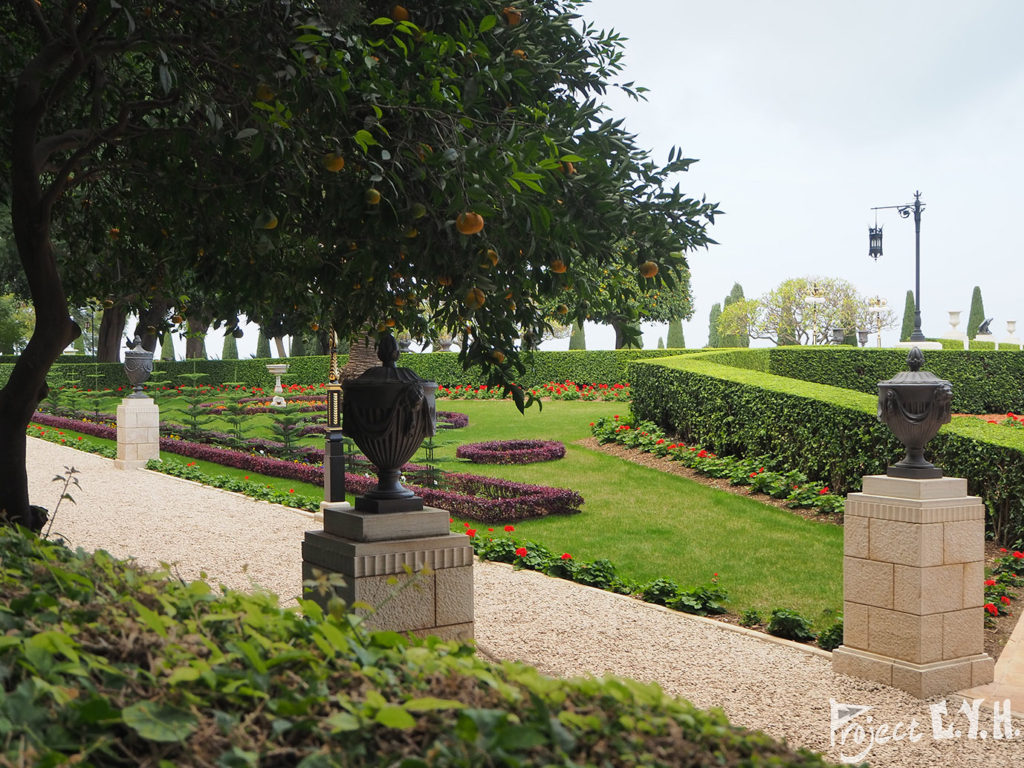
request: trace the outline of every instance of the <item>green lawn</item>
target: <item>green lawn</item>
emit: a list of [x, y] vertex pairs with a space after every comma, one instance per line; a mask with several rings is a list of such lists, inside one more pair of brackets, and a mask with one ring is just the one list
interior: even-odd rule
[[[668, 577], [685, 588], [708, 583], [714, 572], [729, 595], [728, 607], [736, 613], [752, 606], [763, 613], [777, 607], [794, 609], [822, 624], [823, 611], [842, 612], [842, 528], [808, 520], [751, 499], [715, 490], [676, 475], [641, 466], [574, 444], [590, 435], [589, 423], [602, 416], [628, 413], [627, 403], [550, 401], [521, 415], [510, 401], [440, 401], [437, 409], [467, 413], [470, 426], [459, 430], [438, 430], [435, 454], [442, 469], [575, 489], [585, 498], [582, 514], [517, 522], [515, 537], [536, 541], [555, 551], [568, 552], [580, 560], [610, 559], [623, 577], [641, 581]], [[498, 439], [558, 439], [566, 445], [566, 458], [553, 462], [514, 466], [478, 465], [453, 458], [459, 444]], [[318, 487], [269, 477], [261, 482], [313, 496], [322, 492]], [[270, 416], [256, 415], [248, 423], [247, 434], [269, 436]], [[247, 473], [197, 461], [204, 472], [242, 477]], [[160, 399], [163, 419], [182, 421], [172, 410], [174, 397]], [[218, 420], [207, 428], [226, 429]], [[412, 461], [423, 461], [422, 450]], [[474, 524], [484, 535], [487, 527]]]

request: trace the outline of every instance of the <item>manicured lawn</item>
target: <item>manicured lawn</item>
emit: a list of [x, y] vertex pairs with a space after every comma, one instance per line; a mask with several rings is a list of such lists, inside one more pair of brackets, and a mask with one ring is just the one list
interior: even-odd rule
[[[437, 409], [468, 414], [468, 428], [437, 431], [435, 454], [442, 469], [575, 489], [586, 500], [581, 514], [517, 522], [515, 538], [534, 541], [582, 560], [609, 559], [623, 577], [641, 581], [668, 577], [685, 588], [708, 583], [715, 572], [729, 595], [728, 607], [736, 613], [751, 607], [766, 612], [777, 607], [795, 609], [813, 621], [821, 622], [823, 611], [842, 612], [842, 528], [814, 522], [744, 497], [718, 491], [681, 477], [641, 466], [574, 444], [590, 435], [589, 423], [600, 417], [628, 413], [627, 403], [550, 401], [521, 415], [510, 401], [441, 401]], [[519, 466], [477, 465], [453, 458], [457, 445], [494, 439], [532, 439], [562, 440], [568, 450], [564, 460]], [[268, 477], [261, 481], [283, 490], [315, 496], [323, 492], [318, 487]], [[269, 436], [270, 416], [260, 414], [247, 421], [247, 436]], [[198, 461], [197, 466], [207, 473], [243, 477], [248, 473]], [[163, 419], [183, 421], [171, 411], [173, 397], [160, 400]], [[226, 429], [219, 419], [206, 428]], [[166, 458], [186, 462], [190, 460], [165, 453]], [[487, 527], [474, 524], [483, 536]], [[422, 450], [412, 461], [423, 461]], [[321, 445], [320, 437], [309, 441]]]
[[530, 539], [583, 560], [606, 558], [614, 562], [623, 576], [639, 580], [670, 577], [684, 587], [707, 583], [715, 572], [729, 595], [729, 605], [736, 613], [751, 606], [764, 612], [776, 607], [792, 608], [817, 622], [825, 609], [842, 613], [842, 528], [806, 520], [768, 505], [575, 445], [574, 441], [590, 436], [589, 422], [603, 416], [629, 412], [625, 404], [592, 402], [546, 402], [542, 411], [529, 410], [522, 416], [509, 402], [445, 401], [441, 408], [466, 413], [471, 421], [466, 429], [439, 433], [439, 440], [451, 442], [435, 451], [439, 456], [452, 456], [459, 443], [498, 439], [536, 438], [561, 440], [566, 444], [567, 456], [559, 461], [517, 466], [482, 465], [456, 460], [440, 464], [444, 469], [572, 488], [586, 499], [581, 515], [517, 522], [516, 537]]

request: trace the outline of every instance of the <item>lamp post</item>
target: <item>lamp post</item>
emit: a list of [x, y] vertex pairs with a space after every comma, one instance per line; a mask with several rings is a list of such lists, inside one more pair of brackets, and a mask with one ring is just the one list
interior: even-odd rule
[[[904, 205], [875, 207], [871, 210], [893, 209], [894, 207], [902, 218], [908, 218], [913, 214], [915, 226], [915, 312], [914, 329], [910, 337], [910, 342], [923, 342], [927, 339], [921, 331], [920, 275], [920, 232], [921, 212], [925, 207], [920, 200], [920, 192], [915, 190], [913, 203]], [[882, 253], [882, 226], [869, 227], [869, 256], [876, 260]]]
[[868, 311], [874, 313], [876, 317], [877, 329], [877, 345], [880, 349], [882, 345], [881, 340], [882, 314], [887, 303], [885, 299], [876, 296], [868, 300]]
[[810, 345], [814, 345], [816, 337], [816, 333], [817, 307], [826, 301], [825, 297], [821, 295], [822, 291], [821, 287], [816, 283], [811, 283], [809, 287], [809, 292], [804, 298], [804, 302], [810, 306], [811, 316], [811, 326]]

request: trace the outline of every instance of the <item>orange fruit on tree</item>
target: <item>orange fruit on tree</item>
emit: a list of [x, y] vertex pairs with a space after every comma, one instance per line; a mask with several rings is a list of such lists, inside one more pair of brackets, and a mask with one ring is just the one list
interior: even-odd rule
[[491, 358], [499, 364], [503, 363], [506, 358], [505, 354], [502, 350], [498, 349], [494, 349], [490, 354]]
[[487, 249], [484, 254], [486, 258], [489, 262], [490, 266], [495, 266], [498, 262], [498, 256], [497, 252], [493, 249]]
[[391, 9], [391, 18], [395, 21], [401, 22], [402, 21], [408, 21], [410, 17], [407, 9], [403, 5], [396, 4]]
[[183, 322], [183, 317], [179, 314], [174, 314], [171, 318], [171, 322], [175, 324], [179, 324]]
[[572, 162], [565, 162], [561, 164], [561, 170], [564, 175], [575, 175], [576, 171], [575, 167]]
[[550, 267], [552, 272], [559, 274], [566, 273], [567, 268], [564, 262], [560, 259], [555, 259], [550, 262]]
[[324, 155], [323, 160], [323, 165], [328, 171], [337, 172], [343, 169], [345, 165], [345, 161], [343, 157], [336, 153], [331, 152]]
[[456, 227], [459, 232], [465, 235], [470, 235], [478, 233], [484, 228], [484, 221], [481, 215], [472, 211], [468, 211], [458, 215], [456, 219]]
[[639, 271], [642, 277], [647, 278], [652, 278], [658, 273], [659, 269], [658, 265], [654, 261], [647, 260], [639, 265]]
[[476, 287], [473, 287], [467, 291], [464, 297], [464, 302], [470, 310], [475, 310], [481, 308], [485, 302], [485, 296], [482, 290]]
[[451, 286], [453, 282], [453, 278], [449, 275], [442, 275], [437, 278], [439, 285], [444, 286]]
[[396, 296], [394, 299], [394, 304], [397, 306], [403, 306], [407, 303], [405, 297], [401, 296]]
[[378, 205], [381, 199], [381, 193], [376, 188], [372, 188], [367, 189], [364, 195], [365, 202], [370, 205]]
[[520, 49], [514, 49], [512, 52], [513, 56], [526, 60], [527, 56], [524, 50]]
[[319, 324], [315, 321], [310, 323], [310, 326], [311, 330], [315, 332], [319, 330]]
[[518, 26], [521, 22], [522, 18], [522, 12], [515, 8], [510, 6], [503, 8], [502, 13], [507, 24], [512, 27]]
[[568, 313], [568, 307], [564, 304], [560, 304], [556, 306], [556, 311], [558, 314], [565, 315]]

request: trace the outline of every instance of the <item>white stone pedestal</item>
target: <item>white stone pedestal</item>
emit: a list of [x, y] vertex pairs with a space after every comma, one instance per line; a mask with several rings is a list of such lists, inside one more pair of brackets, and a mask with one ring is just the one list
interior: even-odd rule
[[133, 469], [142, 468], [151, 459], [159, 459], [159, 408], [151, 397], [125, 397], [116, 410], [117, 455], [114, 464], [117, 469]]
[[991, 682], [994, 675], [994, 660], [983, 652], [984, 612], [984, 506], [978, 497], [967, 496], [965, 478], [918, 480], [881, 476], [864, 477], [863, 492], [848, 495], [844, 525], [844, 644], [833, 652], [833, 671], [890, 685], [923, 699]]
[[997, 342], [996, 337], [992, 334], [977, 334], [974, 339], [974, 341], [981, 342], [990, 342], [994, 344]]
[[[345, 585], [333, 587], [333, 592], [347, 603], [364, 602], [377, 610], [365, 620], [369, 628], [438, 636], [445, 640], [468, 640], [473, 638], [473, 550], [468, 536], [449, 532], [449, 512], [429, 507], [409, 512], [373, 513], [356, 511], [346, 502], [323, 506], [324, 531], [306, 531], [303, 547], [303, 582], [315, 581], [326, 574], [341, 574]], [[332, 593], [304, 586], [305, 596], [326, 608]]]

